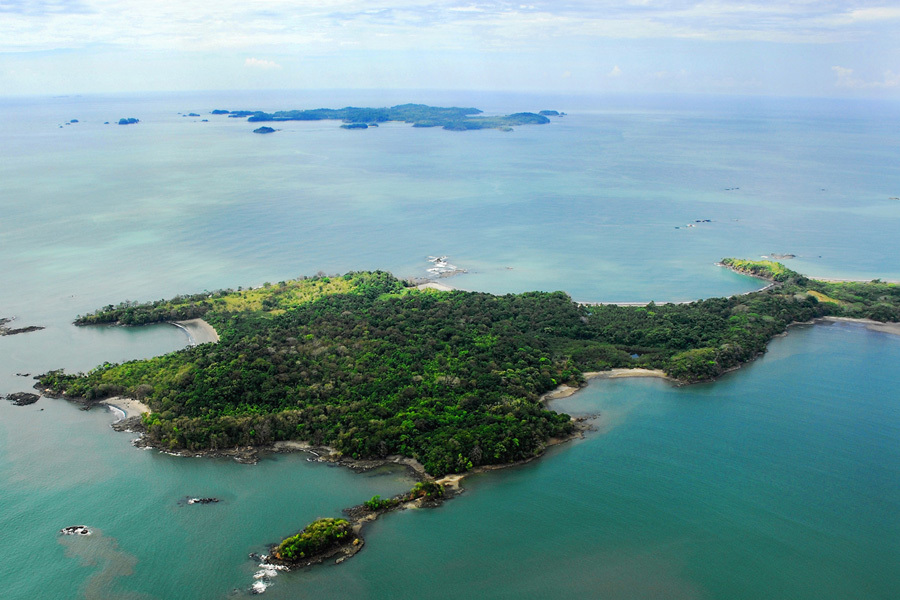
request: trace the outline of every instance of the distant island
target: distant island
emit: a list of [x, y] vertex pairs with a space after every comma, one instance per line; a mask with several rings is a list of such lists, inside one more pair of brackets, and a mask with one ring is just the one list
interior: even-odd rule
[[136, 124], [140, 122], [139, 119], [135, 118], [121, 118], [118, 122], [119, 125], [125, 125]]
[[267, 126], [263, 126], [253, 130], [253, 133], [260, 134], [267, 134], [274, 133], [276, 130], [273, 128]]
[[432, 476], [464, 472], [480, 465], [511, 464], [540, 455], [550, 442], [576, 434], [576, 424], [566, 415], [547, 410], [541, 398], [563, 385], [576, 390], [592, 373], [635, 368], [684, 383], [711, 380], [765, 352], [767, 343], [791, 324], [829, 316], [900, 322], [900, 286], [884, 282], [834, 283], [809, 279], [775, 262], [725, 259], [722, 265], [767, 280], [763, 291], [687, 303], [638, 306], [577, 304], [563, 292], [495, 296], [484, 293], [421, 289], [381, 271], [283, 281], [256, 289], [196, 294], [142, 304], [126, 302], [77, 318], [77, 325], [111, 324], [136, 325], [200, 318], [213, 325], [221, 338], [217, 344], [202, 344], [152, 359], [102, 365], [86, 374], [47, 373], [38, 378], [40, 391], [92, 403], [115, 395], [142, 400], [153, 411], [142, 418], [146, 433], [141, 443], [169, 450], [216, 453], [295, 440], [332, 448], [335, 459], [382, 459], [393, 454], [414, 459]]
[[249, 122], [343, 120], [343, 127], [349, 129], [364, 129], [381, 123], [395, 121], [409, 123], [416, 127], [441, 127], [447, 130], [460, 131], [482, 129], [492, 129], [509, 130], [514, 126], [540, 124], [546, 124], [551, 121], [546, 115], [561, 116], [557, 111], [543, 111], [539, 114], [528, 112], [522, 112], [504, 116], [477, 116], [483, 112], [477, 108], [435, 107], [419, 104], [405, 104], [386, 108], [367, 108], [347, 107], [340, 109], [331, 109], [293, 110], [270, 113], [244, 110], [234, 111], [216, 109], [210, 112], [215, 115], [227, 115], [231, 118], [247, 118]]

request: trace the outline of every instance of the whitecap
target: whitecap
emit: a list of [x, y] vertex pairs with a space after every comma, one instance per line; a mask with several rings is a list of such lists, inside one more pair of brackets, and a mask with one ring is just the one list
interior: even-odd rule
[[250, 592], [253, 594], [260, 594], [264, 593], [267, 588], [269, 584], [262, 580], [255, 581], [250, 587]]

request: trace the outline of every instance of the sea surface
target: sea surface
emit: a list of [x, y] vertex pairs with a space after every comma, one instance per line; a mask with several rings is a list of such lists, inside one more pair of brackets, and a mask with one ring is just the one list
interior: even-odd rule
[[[0, 317], [16, 317], [11, 326], [42, 325], [43, 331], [0, 338], [0, 394], [30, 390], [34, 374], [61, 367], [71, 371], [172, 351], [187, 344], [185, 333], [167, 324], [142, 328], [74, 328], [72, 318], [106, 304], [364, 269], [385, 269], [403, 277], [426, 277], [430, 256], [443, 256], [467, 272], [444, 283], [494, 293], [560, 289], [581, 301], [678, 301], [751, 291], [761, 283], [715, 266], [720, 258], [796, 254], [789, 267], [817, 277], [900, 280], [900, 105], [872, 101], [677, 97], [559, 97], [513, 94], [332, 91], [7, 98], [0, 98], [0, 256]], [[366, 549], [346, 564], [272, 576], [265, 597], [280, 598], [460, 598], [900, 598], [900, 338], [852, 324], [799, 326], [772, 342], [767, 356], [717, 382], [680, 388], [659, 380], [598, 381], [553, 407], [574, 414], [596, 415], [596, 430], [526, 466], [468, 478], [463, 496], [437, 509], [394, 513], [366, 529]], [[341, 508], [407, 489], [413, 481], [400, 469], [361, 474], [311, 461], [306, 454], [274, 455], [251, 467], [227, 460], [191, 459], [135, 449], [130, 435], [111, 431], [114, 413], [44, 398], [27, 408], [0, 402], [0, 598], [224, 598], [245, 596], [259, 568], [249, 557], [318, 516], [339, 516]], [[341, 130], [336, 122], [281, 122], [275, 135], [254, 135], [247, 121], [208, 114], [213, 109], [269, 109], [398, 105], [406, 102], [479, 107], [489, 114], [555, 109], [568, 113], [548, 125], [464, 132], [414, 128], [396, 123], [362, 131]], [[59, 528], [82, 523], [94, 529], [92, 536], [58, 536]], [[186, 505], [188, 496], [217, 496], [217, 505]], [[139, 118], [137, 125], [118, 126], [121, 117]]]

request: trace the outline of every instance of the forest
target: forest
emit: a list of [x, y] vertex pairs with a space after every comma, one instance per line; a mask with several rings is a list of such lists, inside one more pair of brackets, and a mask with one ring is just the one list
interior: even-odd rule
[[[370, 108], [348, 107], [340, 109], [320, 109], [277, 111], [272, 113], [257, 111], [231, 111], [230, 117], [245, 117], [251, 122], [340, 120], [345, 123], [360, 126], [369, 123], [381, 123], [393, 121], [409, 123], [416, 127], [440, 127], [444, 129], [458, 131], [480, 129], [506, 129], [516, 125], [539, 124], [546, 124], [551, 121], [542, 114], [526, 112], [503, 116], [478, 116], [482, 111], [476, 108], [436, 107], [419, 104], [406, 104], [385, 108]], [[228, 111], [215, 110], [214, 114], [228, 113]]]
[[684, 304], [633, 306], [576, 304], [563, 291], [496, 295], [475, 292], [419, 290], [383, 271], [296, 279], [247, 290], [223, 290], [146, 303], [124, 302], [76, 319], [78, 325], [118, 324], [135, 325], [202, 317], [219, 332], [220, 342], [187, 348], [152, 359], [102, 365], [85, 374], [47, 373], [39, 378], [43, 390], [89, 402], [121, 394], [143, 400], [153, 411], [144, 417], [148, 439], [159, 448], [201, 450], [268, 445], [280, 440], [301, 440], [331, 446], [350, 458], [376, 458], [397, 454], [418, 459], [432, 476], [463, 472], [480, 465], [511, 463], [540, 455], [550, 439], [568, 436], [574, 428], [569, 416], [545, 409], [540, 396], [562, 384], [583, 385], [585, 372], [621, 368], [658, 368], [684, 383], [710, 380], [766, 351], [767, 343], [791, 324], [829, 315], [900, 322], [900, 286], [877, 281], [862, 283], [829, 283], [812, 280], [780, 266], [734, 261], [731, 268], [780, 281], [771, 289], [728, 298], [715, 298]]

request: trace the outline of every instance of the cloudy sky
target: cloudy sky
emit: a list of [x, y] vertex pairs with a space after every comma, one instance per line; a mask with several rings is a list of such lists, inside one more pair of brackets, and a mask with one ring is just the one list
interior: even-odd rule
[[527, 0], [523, 2], [430, 0], [0, 0], [0, 95], [167, 90], [376, 88], [601, 92], [672, 92], [900, 98], [900, 4], [895, 0], [625, 0]]

